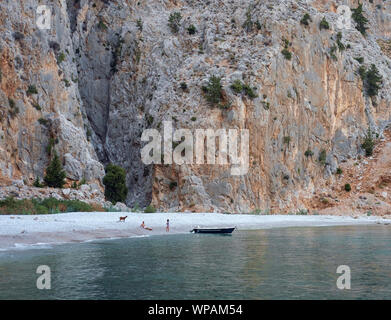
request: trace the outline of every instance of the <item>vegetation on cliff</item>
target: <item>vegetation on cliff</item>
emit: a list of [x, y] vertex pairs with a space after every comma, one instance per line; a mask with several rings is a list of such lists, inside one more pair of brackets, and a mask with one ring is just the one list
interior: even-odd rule
[[363, 5], [360, 3], [357, 8], [353, 9], [352, 10], [352, 17], [356, 24], [356, 28], [361, 34], [365, 36], [366, 34], [366, 30], [368, 29], [366, 26], [368, 22], [368, 20], [363, 14]]
[[290, 60], [291, 60], [292, 56], [292, 53], [288, 50], [290, 49], [288, 49], [291, 44], [290, 41], [284, 38], [283, 41], [284, 45], [284, 49], [281, 52], [285, 58], [285, 59]]
[[55, 152], [53, 158], [48, 167], [46, 171], [46, 176], [45, 174], [44, 180], [47, 186], [57, 188], [61, 188], [64, 186], [65, 182], [66, 174], [63, 168], [59, 158], [56, 152]]
[[179, 12], [175, 12], [170, 14], [168, 22], [168, 25], [173, 33], [177, 33], [179, 30], [180, 24], [182, 17], [182, 16]]
[[365, 138], [362, 144], [362, 147], [365, 151], [366, 156], [372, 156], [375, 144], [372, 133], [370, 128], [369, 127]]
[[230, 87], [236, 94], [240, 94], [243, 93], [247, 95], [248, 97], [252, 99], [257, 97], [258, 96], [255, 91], [256, 91], [256, 88], [252, 88], [249, 84], [245, 84], [243, 83], [239, 80], [235, 80]]
[[358, 72], [363, 82], [363, 85], [364, 91], [368, 96], [372, 98], [378, 95], [378, 91], [379, 91], [383, 82], [382, 76], [380, 74], [377, 68], [373, 63], [368, 71], [363, 65], [359, 68]]
[[147, 213], [156, 213], [156, 208], [151, 205], [149, 205], [145, 208], [144, 212]]
[[48, 198], [43, 200], [39, 199], [29, 199], [17, 200], [11, 197], [10, 197], [0, 201], [0, 214], [50, 214], [70, 212], [83, 212], [104, 211], [103, 207], [94, 206], [78, 200], [58, 200], [54, 198]]
[[216, 105], [222, 101], [223, 97], [222, 86], [220, 77], [212, 76], [209, 80], [207, 85], [202, 88], [205, 93], [206, 99], [209, 102], [213, 105]]
[[323, 17], [323, 19], [321, 21], [319, 26], [320, 30], [325, 29], [325, 30], [329, 30], [330, 28], [329, 24], [325, 17]]
[[118, 202], [123, 202], [126, 200], [128, 189], [126, 186], [126, 173], [124, 169], [117, 165], [110, 164], [105, 168], [106, 174], [103, 179], [103, 183], [105, 187], [105, 196], [107, 200], [115, 204]]
[[378, 70], [374, 64], [372, 64], [370, 69], [367, 71], [366, 76], [366, 89], [368, 96], [372, 97], [377, 95], [383, 81], [381, 75], [380, 75]]
[[301, 20], [300, 23], [306, 26], [310, 25], [309, 24], [309, 22], [313, 21], [312, 20], [309, 14], [307, 13], [305, 13], [305, 14]]

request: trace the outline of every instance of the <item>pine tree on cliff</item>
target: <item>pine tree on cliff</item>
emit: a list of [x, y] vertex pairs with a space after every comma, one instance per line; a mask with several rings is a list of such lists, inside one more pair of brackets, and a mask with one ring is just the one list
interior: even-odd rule
[[122, 202], [126, 200], [128, 189], [126, 186], [126, 173], [124, 169], [119, 166], [112, 164], [108, 164], [105, 170], [106, 174], [103, 180], [103, 184], [105, 185], [105, 198], [113, 203]]
[[357, 8], [353, 9], [352, 10], [352, 17], [353, 19], [356, 23], [356, 28], [361, 34], [365, 36], [366, 34], [366, 30], [368, 29], [366, 26], [368, 22], [368, 20], [363, 14], [363, 4], [361, 3], [359, 3]]
[[378, 70], [374, 64], [372, 64], [370, 69], [367, 71], [366, 76], [366, 88], [367, 94], [371, 97], [377, 96], [379, 89], [380, 89], [383, 82], [382, 76], [380, 74]]
[[65, 179], [66, 175], [65, 171], [63, 171], [63, 168], [59, 158], [56, 152], [54, 152], [54, 156], [52, 160], [47, 168], [46, 173], [44, 180], [47, 186], [57, 188], [62, 188], [65, 183]]

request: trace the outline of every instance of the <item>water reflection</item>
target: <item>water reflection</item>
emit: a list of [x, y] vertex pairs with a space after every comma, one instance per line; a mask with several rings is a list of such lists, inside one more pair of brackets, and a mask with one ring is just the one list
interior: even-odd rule
[[[390, 228], [386, 226], [360, 226], [354, 227], [292, 228], [237, 232], [231, 236], [190, 234], [153, 237], [140, 239], [130, 239], [63, 245], [48, 249], [0, 253], [0, 298], [55, 299], [357, 299], [391, 298], [391, 237]], [[46, 291], [37, 290], [35, 286], [37, 265], [48, 264], [52, 270], [52, 290]], [[336, 269], [338, 265], [350, 265], [352, 273], [352, 290], [341, 291], [336, 288]]]

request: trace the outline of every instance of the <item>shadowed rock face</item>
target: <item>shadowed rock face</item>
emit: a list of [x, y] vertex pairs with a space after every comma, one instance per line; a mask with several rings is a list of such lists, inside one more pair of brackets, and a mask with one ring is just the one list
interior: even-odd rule
[[[263, 210], [286, 211], [304, 207], [309, 198], [335, 180], [334, 174], [340, 163], [361, 154], [361, 141], [369, 125], [381, 137], [390, 120], [389, 95], [391, 68], [389, 41], [391, 29], [391, 6], [383, 2], [365, 3], [364, 10], [369, 22], [367, 36], [363, 37], [355, 28], [336, 30], [338, 1], [209, 1], [207, 8], [201, 1], [111, 1], [65, 0], [51, 4], [54, 16], [52, 30], [38, 30], [34, 20], [37, 1], [4, 1], [0, 2], [0, 65], [2, 74], [0, 90], [1, 119], [0, 134], [0, 173], [3, 179], [26, 179], [32, 182], [37, 175], [41, 177], [48, 160], [46, 149], [51, 137], [59, 139], [55, 147], [62, 158], [69, 178], [76, 180], [83, 178], [99, 181], [104, 176], [103, 165], [112, 162], [126, 168], [129, 191], [127, 204], [152, 205], [168, 210], [219, 211], [249, 212], [257, 208]], [[173, 121], [174, 128], [248, 129], [250, 134], [250, 169], [247, 175], [235, 177], [230, 174], [230, 166], [204, 165], [145, 166], [141, 161], [141, 134], [145, 128], [162, 129], [162, 121]], [[363, 57], [365, 67], [375, 64], [383, 78], [383, 86], [374, 102], [363, 94], [361, 77], [356, 73], [359, 67], [358, 57]], [[210, 107], [200, 89], [212, 75], [221, 77], [225, 100], [230, 102], [229, 109]], [[234, 92], [230, 87], [234, 80], [239, 80], [255, 88], [256, 98]], [[168, 25], [169, 14], [177, 11], [181, 12], [182, 18], [178, 33], [173, 33]], [[289, 42], [287, 49], [293, 55], [289, 61], [280, 53], [284, 48], [284, 38]], [[320, 30], [319, 25], [324, 16], [329, 23], [330, 30]], [[312, 19], [307, 27], [299, 22], [308, 12]], [[37, 86], [38, 94], [26, 95], [29, 84]], [[20, 112], [13, 116], [9, 98], [13, 100]], [[321, 164], [318, 159], [322, 150], [326, 150], [326, 158]], [[193, 23], [198, 30], [190, 35], [187, 29]], [[345, 49], [338, 49], [338, 31]], [[348, 1], [351, 8], [357, 7], [355, 1]], [[305, 156], [306, 150], [312, 150], [313, 156]], [[181, 89], [181, 83], [187, 83], [187, 89]], [[47, 119], [47, 123], [39, 122], [40, 118]]]

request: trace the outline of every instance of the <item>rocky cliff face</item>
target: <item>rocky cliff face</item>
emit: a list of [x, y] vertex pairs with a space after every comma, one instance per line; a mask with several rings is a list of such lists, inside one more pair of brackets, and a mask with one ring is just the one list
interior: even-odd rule
[[99, 180], [104, 173], [102, 164], [98, 162], [93, 146], [87, 139], [86, 131], [88, 127], [79, 91], [77, 66], [66, 5], [63, 0], [52, 6], [54, 16], [52, 29], [43, 31], [36, 26], [36, 15], [37, 1], [1, 1], [0, 6], [0, 61], [1, 71], [0, 94], [1, 117], [0, 134], [0, 172], [2, 180], [23, 180], [27, 184], [31, 184], [37, 176], [42, 177], [48, 162], [48, 146], [52, 145], [62, 157], [68, 177], [73, 180], [80, 180], [84, 178], [90, 181]]
[[[1, 111], [0, 140], [0, 173], [2, 182], [19, 179], [30, 185], [37, 175], [42, 177], [48, 161], [47, 146], [53, 144], [63, 160], [69, 179], [100, 182], [104, 174], [103, 165], [112, 162], [126, 168], [129, 191], [127, 204], [153, 205], [165, 210], [248, 212], [257, 209], [267, 212], [286, 212], [308, 207], [311, 199], [336, 183], [335, 171], [343, 163], [364, 154], [361, 145], [366, 129], [370, 126], [380, 139], [391, 118], [390, 99], [391, 53], [391, 5], [383, 1], [364, 1], [364, 14], [369, 20], [366, 38], [355, 27], [337, 29], [339, 4], [357, 8], [358, 1], [287, 0], [249, 1], [204, 1], [119, 0], [115, 1], [61, 0], [48, 2], [53, 14], [51, 30], [39, 30], [36, 25], [37, 0], [7, 1], [0, 2], [0, 101]], [[232, 176], [228, 165], [144, 165], [140, 156], [142, 131], [148, 128], [162, 129], [164, 121], [172, 121], [174, 128], [249, 129], [249, 173], [241, 176]], [[375, 64], [383, 78], [383, 86], [375, 100], [366, 97], [358, 70], [361, 65], [368, 67]], [[212, 75], [221, 77], [226, 108], [210, 107], [201, 89]], [[233, 92], [231, 85], [237, 79], [251, 87], [258, 97]], [[182, 17], [177, 34], [168, 27], [169, 15], [179, 11]], [[324, 17], [329, 22], [329, 29], [320, 29], [319, 24]], [[311, 18], [307, 25], [300, 22], [307, 12]], [[285, 46], [292, 58], [287, 60], [281, 52]], [[323, 149], [325, 153], [325, 161], [317, 161]], [[196, 27], [194, 35], [186, 29], [192, 25]]]

